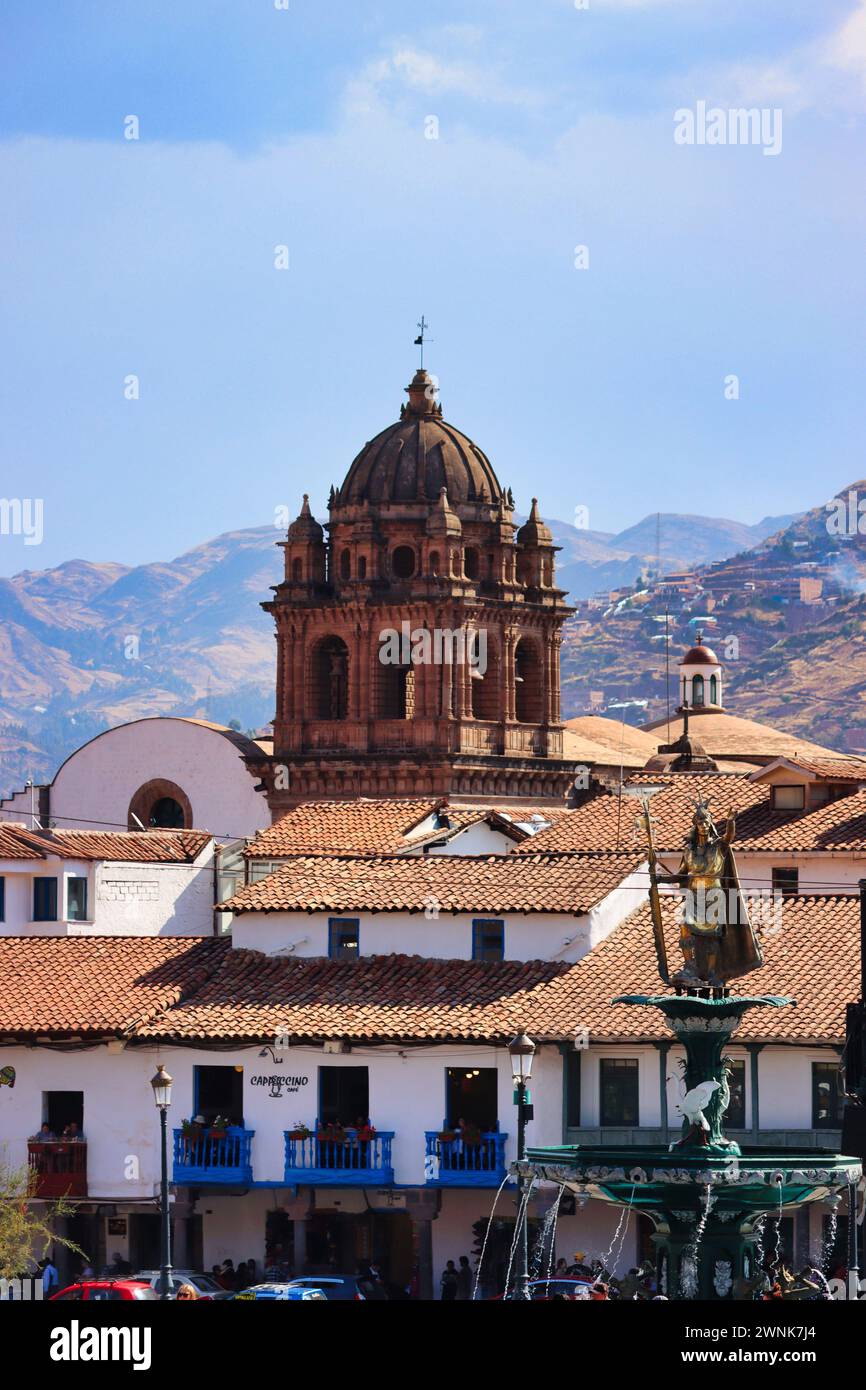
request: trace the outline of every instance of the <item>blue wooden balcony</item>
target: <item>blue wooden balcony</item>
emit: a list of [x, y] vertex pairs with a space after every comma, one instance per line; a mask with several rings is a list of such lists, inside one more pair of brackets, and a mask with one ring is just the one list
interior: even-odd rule
[[468, 1142], [459, 1136], [449, 1140], [441, 1137], [439, 1132], [427, 1131], [426, 1135], [425, 1184], [440, 1187], [499, 1187], [506, 1175], [505, 1149], [508, 1136], [498, 1131], [481, 1133], [477, 1142]]
[[251, 1185], [253, 1181], [251, 1155], [251, 1145], [255, 1131], [233, 1126], [226, 1129], [219, 1138], [206, 1129], [202, 1134], [190, 1136], [179, 1129], [174, 1129], [173, 1180], [174, 1184], [199, 1185]]
[[284, 1131], [285, 1149], [285, 1181], [287, 1186], [302, 1183], [320, 1186], [386, 1186], [394, 1183], [391, 1151], [394, 1132], [374, 1132], [368, 1137], [363, 1137], [363, 1132], [346, 1127], [343, 1138], [327, 1135], [317, 1127], [313, 1133], [303, 1137], [292, 1137], [292, 1131]]

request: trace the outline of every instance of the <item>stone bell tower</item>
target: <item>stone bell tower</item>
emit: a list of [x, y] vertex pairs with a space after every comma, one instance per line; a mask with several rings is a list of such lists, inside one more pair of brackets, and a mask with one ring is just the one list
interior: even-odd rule
[[332, 487], [326, 528], [314, 520], [307, 496], [283, 543], [286, 576], [263, 607], [274, 616], [277, 646], [277, 696], [273, 756], [249, 765], [264, 778], [274, 815], [304, 800], [364, 796], [442, 796], [563, 802], [574, 772], [562, 758], [559, 665], [562, 626], [570, 610], [556, 584], [554, 542], [534, 499], [528, 521], [516, 530], [510, 489], [504, 492], [486, 455], [443, 417], [432, 377], [420, 369], [408, 387], [400, 418], [362, 447], [338, 490]]

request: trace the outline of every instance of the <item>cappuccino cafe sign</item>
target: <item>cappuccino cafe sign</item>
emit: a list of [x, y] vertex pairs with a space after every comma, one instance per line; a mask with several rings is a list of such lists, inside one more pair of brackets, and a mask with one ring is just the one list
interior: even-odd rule
[[279, 1099], [284, 1095], [300, 1094], [309, 1082], [310, 1077], [297, 1075], [262, 1074], [250, 1076], [250, 1085], [269, 1088], [269, 1098]]

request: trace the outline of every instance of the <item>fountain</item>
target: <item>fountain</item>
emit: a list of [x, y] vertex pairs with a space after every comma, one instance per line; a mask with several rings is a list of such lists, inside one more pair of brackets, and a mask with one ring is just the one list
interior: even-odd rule
[[[553, 1184], [647, 1214], [653, 1224], [658, 1283], [673, 1298], [726, 1299], [761, 1277], [761, 1228], [765, 1217], [776, 1220], [806, 1203], [828, 1199], [861, 1179], [861, 1160], [824, 1150], [742, 1147], [724, 1134], [724, 1120], [730, 1097], [727, 1045], [747, 1012], [755, 1008], [784, 1008], [795, 1001], [779, 995], [732, 995], [727, 982], [761, 966], [761, 947], [740, 888], [732, 849], [735, 827], [733, 813], [719, 834], [705, 802], [698, 802], [679, 872], [669, 875], [659, 872], [653, 845], [649, 800], [654, 789], [639, 787], [649, 848], [651, 913], [660, 978], [676, 993], [618, 996], [612, 1002], [659, 1010], [685, 1054], [681, 1137], [669, 1146], [568, 1146], [529, 1149], [526, 1159], [513, 1166], [524, 1178]], [[673, 883], [686, 891], [680, 921], [684, 967], [669, 975], [658, 884]]]

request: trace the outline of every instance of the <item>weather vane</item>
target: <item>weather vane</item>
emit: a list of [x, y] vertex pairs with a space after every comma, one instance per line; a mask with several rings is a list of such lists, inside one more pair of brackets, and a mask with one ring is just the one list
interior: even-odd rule
[[414, 341], [414, 345], [419, 346], [420, 350], [420, 369], [423, 369], [423, 355], [425, 339], [425, 332], [429, 326], [423, 314], [422, 318], [417, 324], [418, 329], [420, 330], [419, 334]]

